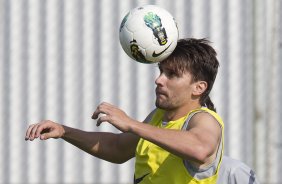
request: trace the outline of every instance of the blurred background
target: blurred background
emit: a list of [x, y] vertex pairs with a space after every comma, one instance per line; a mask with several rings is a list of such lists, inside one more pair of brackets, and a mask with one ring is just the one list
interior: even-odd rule
[[244, 162], [254, 169], [263, 184], [281, 184], [282, 156], [282, 122], [282, 33], [282, 0], [146, 0], [6, 0], [0, 0], [0, 172], [0, 183], [85, 183], [112, 184], [133, 183], [134, 160], [118, 165], [97, 159], [60, 140], [24, 142], [24, 136], [28, 125], [44, 119], [50, 119], [63, 124], [88, 131], [103, 131], [118, 132], [112, 126], [104, 124], [97, 128], [91, 116], [99, 102], [107, 101], [122, 108], [126, 113], [141, 122], [154, 107], [154, 80], [158, 74], [158, 66], [142, 64], [132, 61], [123, 51], [119, 43], [118, 33], [121, 20], [130, 9], [146, 4], [156, 4], [170, 11], [177, 21], [181, 38], [187, 37], [208, 38], [218, 53], [220, 68], [211, 96], [226, 125], [225, 134], [225, 154]]

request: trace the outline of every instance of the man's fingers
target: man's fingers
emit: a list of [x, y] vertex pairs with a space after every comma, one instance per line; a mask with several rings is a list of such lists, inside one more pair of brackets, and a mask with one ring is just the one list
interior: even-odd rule
[[98, 119], [100, 116], [100, 114], [109, 114], [107, 113], [111, 110], [109, 109], [110, 105], [108, 103], [105, 102], [101, 103], [101, 104], [97, 106], [97, 108], [93, 114], [92, 117], [92, 119]]
[[34, 127], [32, 131], [32, 138], [35, 138], [33, 139], [38, 138], [38, 132], [37, 134], [39, 126], [40, 125], [38, 125]]
[[42, 140], [46, 140], [50, 138], [53, 138], [55, 136], [53, 132], [47, 132], [49, 133], [44, 133], [40, 135], [40, 139]]
[[33, 140], [38, 137], [36, 137], [36, 133], [38, 126], [38, 124], [33, 124], [35, 125], [31, 125], [28, 129], [27, 133], [26, 134], [26, 138], [24, 139], [28, 140], [28, 139], [32, 141]]
[[95, 111], [92, 116], [92, 119], [99, 119], [101, 116], [105, 116], [107, 114], [103, 111]]
[[50, 128], [50, 126], [46, 123], [44, 124], [42, 124], [38, 125], [38, 126], [35, 133], [35, 137], [37, 138], [41, 135], [39, 134], [43, 134], [41, 133], [44, 132], [45, 130], [45, 132], [49, 130]]
[[100, 112], [95, 111], [92, 116], [91, 118], [93, 119], [97, 119]]
[[109, 119], [107, 115], [102, 113], [102, 115], [101, 113], [97, 121], [96, 126], [100, 126], [100, 124], [104, 122], [108, 122], [109, 120]]
[[103, 107], [102, 108], [100, 104], [94, 112], [92, 116], [92, 119], [95, 119], [99, 118], [99, 114], [102, 113], [104, 113], [102, 109]]
[[47, 123], [43, 121], [43, 122], [38, 123], [36, 124], [30, 125], [26, 133], [25, 140], [31, 140], [31, 141], [35, 139], [36, 138], [40, 137], [41, 132], [50, 128], [48, 124], [49, 123]]
[[30, 137], [31, 132], [33, 128], [35, 125], [33, 124], [34, 125], [30, 125], [27, 131], [26, 130], [25, 140], [28, 140]]

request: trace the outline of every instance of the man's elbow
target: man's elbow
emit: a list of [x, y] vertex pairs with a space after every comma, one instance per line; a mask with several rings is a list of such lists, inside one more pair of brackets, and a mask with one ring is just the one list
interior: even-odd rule
[[197, 146], [197, 148], [193, 149], [193, 152], [191, 156], [192, 157], [194, 162], [196, 162], [201, 165], [207, 163], [209, 160], [211, 155], [209, 150], [207, 149], [203, 146]]

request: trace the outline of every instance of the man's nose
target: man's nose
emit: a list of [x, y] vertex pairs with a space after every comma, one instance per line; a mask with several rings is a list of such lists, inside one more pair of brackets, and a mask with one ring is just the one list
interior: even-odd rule
[[164, 79], [165, 78], [164, 74], [161, 74], [156, 78], [155, 83], [157, 85], [163, 85]]

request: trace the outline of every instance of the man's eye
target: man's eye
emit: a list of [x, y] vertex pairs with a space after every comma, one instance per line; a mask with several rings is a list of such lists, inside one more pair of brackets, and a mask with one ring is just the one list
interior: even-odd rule
[[171, 78], [176, 76], [176, 73], [172, 71], [168, 71], [167, 73], [166, 71], [166, 75]]

